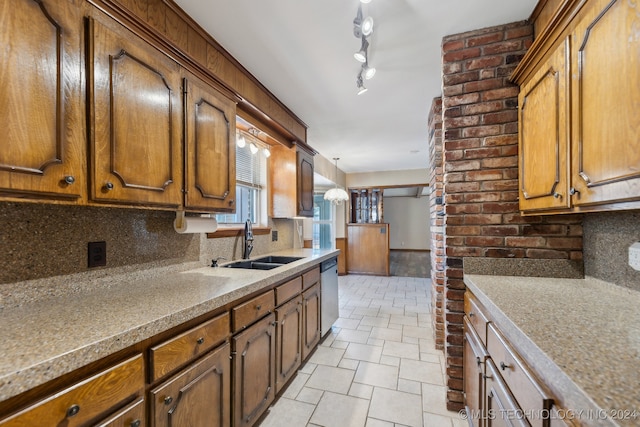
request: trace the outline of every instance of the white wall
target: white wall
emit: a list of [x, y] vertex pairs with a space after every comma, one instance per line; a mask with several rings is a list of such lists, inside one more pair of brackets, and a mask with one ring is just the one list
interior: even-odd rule
[[429, 227], [429, 197], [388, 197], [383, 199], [384, 207], [384, 221], [390, 224], [390, 249], [404, 249], [425, 250], [429, 249], [430, 230]]
[[428, 184], [429, 180], [428, 175], [428, 169], [419, 169], [395, 171], [356, 173], [347, 174], [346, 179], [346, 186], [349, 188], [387, 186], [400, 186], [405, 185]]

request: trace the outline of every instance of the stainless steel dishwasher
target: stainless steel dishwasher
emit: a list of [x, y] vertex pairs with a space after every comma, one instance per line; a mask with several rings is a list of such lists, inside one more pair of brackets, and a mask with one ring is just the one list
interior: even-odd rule
[[334, 257], [321, 263], [321, 336], [325, 336], [330, 331], [333, 324], [338, 319], [339, 315], [338, 290], [338, 281], [337, 258]]

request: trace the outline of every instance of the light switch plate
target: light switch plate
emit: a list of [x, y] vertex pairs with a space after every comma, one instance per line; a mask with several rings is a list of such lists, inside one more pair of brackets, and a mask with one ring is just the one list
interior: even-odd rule
[[640, 242], [636, 242], [629, 247], [629, 265], [634, 269], [638, 271], [640, 271]]

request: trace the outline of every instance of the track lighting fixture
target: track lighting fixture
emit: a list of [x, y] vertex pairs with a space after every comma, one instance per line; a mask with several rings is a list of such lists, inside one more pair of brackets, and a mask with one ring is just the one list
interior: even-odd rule
[[[368, 63], [368, 53], [369, 43], [368, 38], [373, 32], [373, 18], [369, 16], [363, 18], [362, 5], [359, 5], [356, 16], [353, 21], [354, 26], [353, 29], [354, 36], [361, 39], [361, 48], [354, 54], [354, 58], [359, 62], [362, 63], [356, 82], [359, 95], [367, 91], [367, 89], [364, 85], [363, 80], [365, 79], [369, 80], [375, 75], [376, 71], [375, 67], [370, 67]], [[361, 3], [366, 4], [371, 2], [371, 0], [360, 0]]]

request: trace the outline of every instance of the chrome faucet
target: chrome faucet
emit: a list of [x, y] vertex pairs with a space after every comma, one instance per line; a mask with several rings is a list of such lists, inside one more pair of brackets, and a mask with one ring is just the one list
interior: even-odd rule
[[253, 239], [252, 224], [250, 218], [245, 222], [244, 235], [244, 240], [243, 259], [249, 259], [251, 252], [253, 248]]

